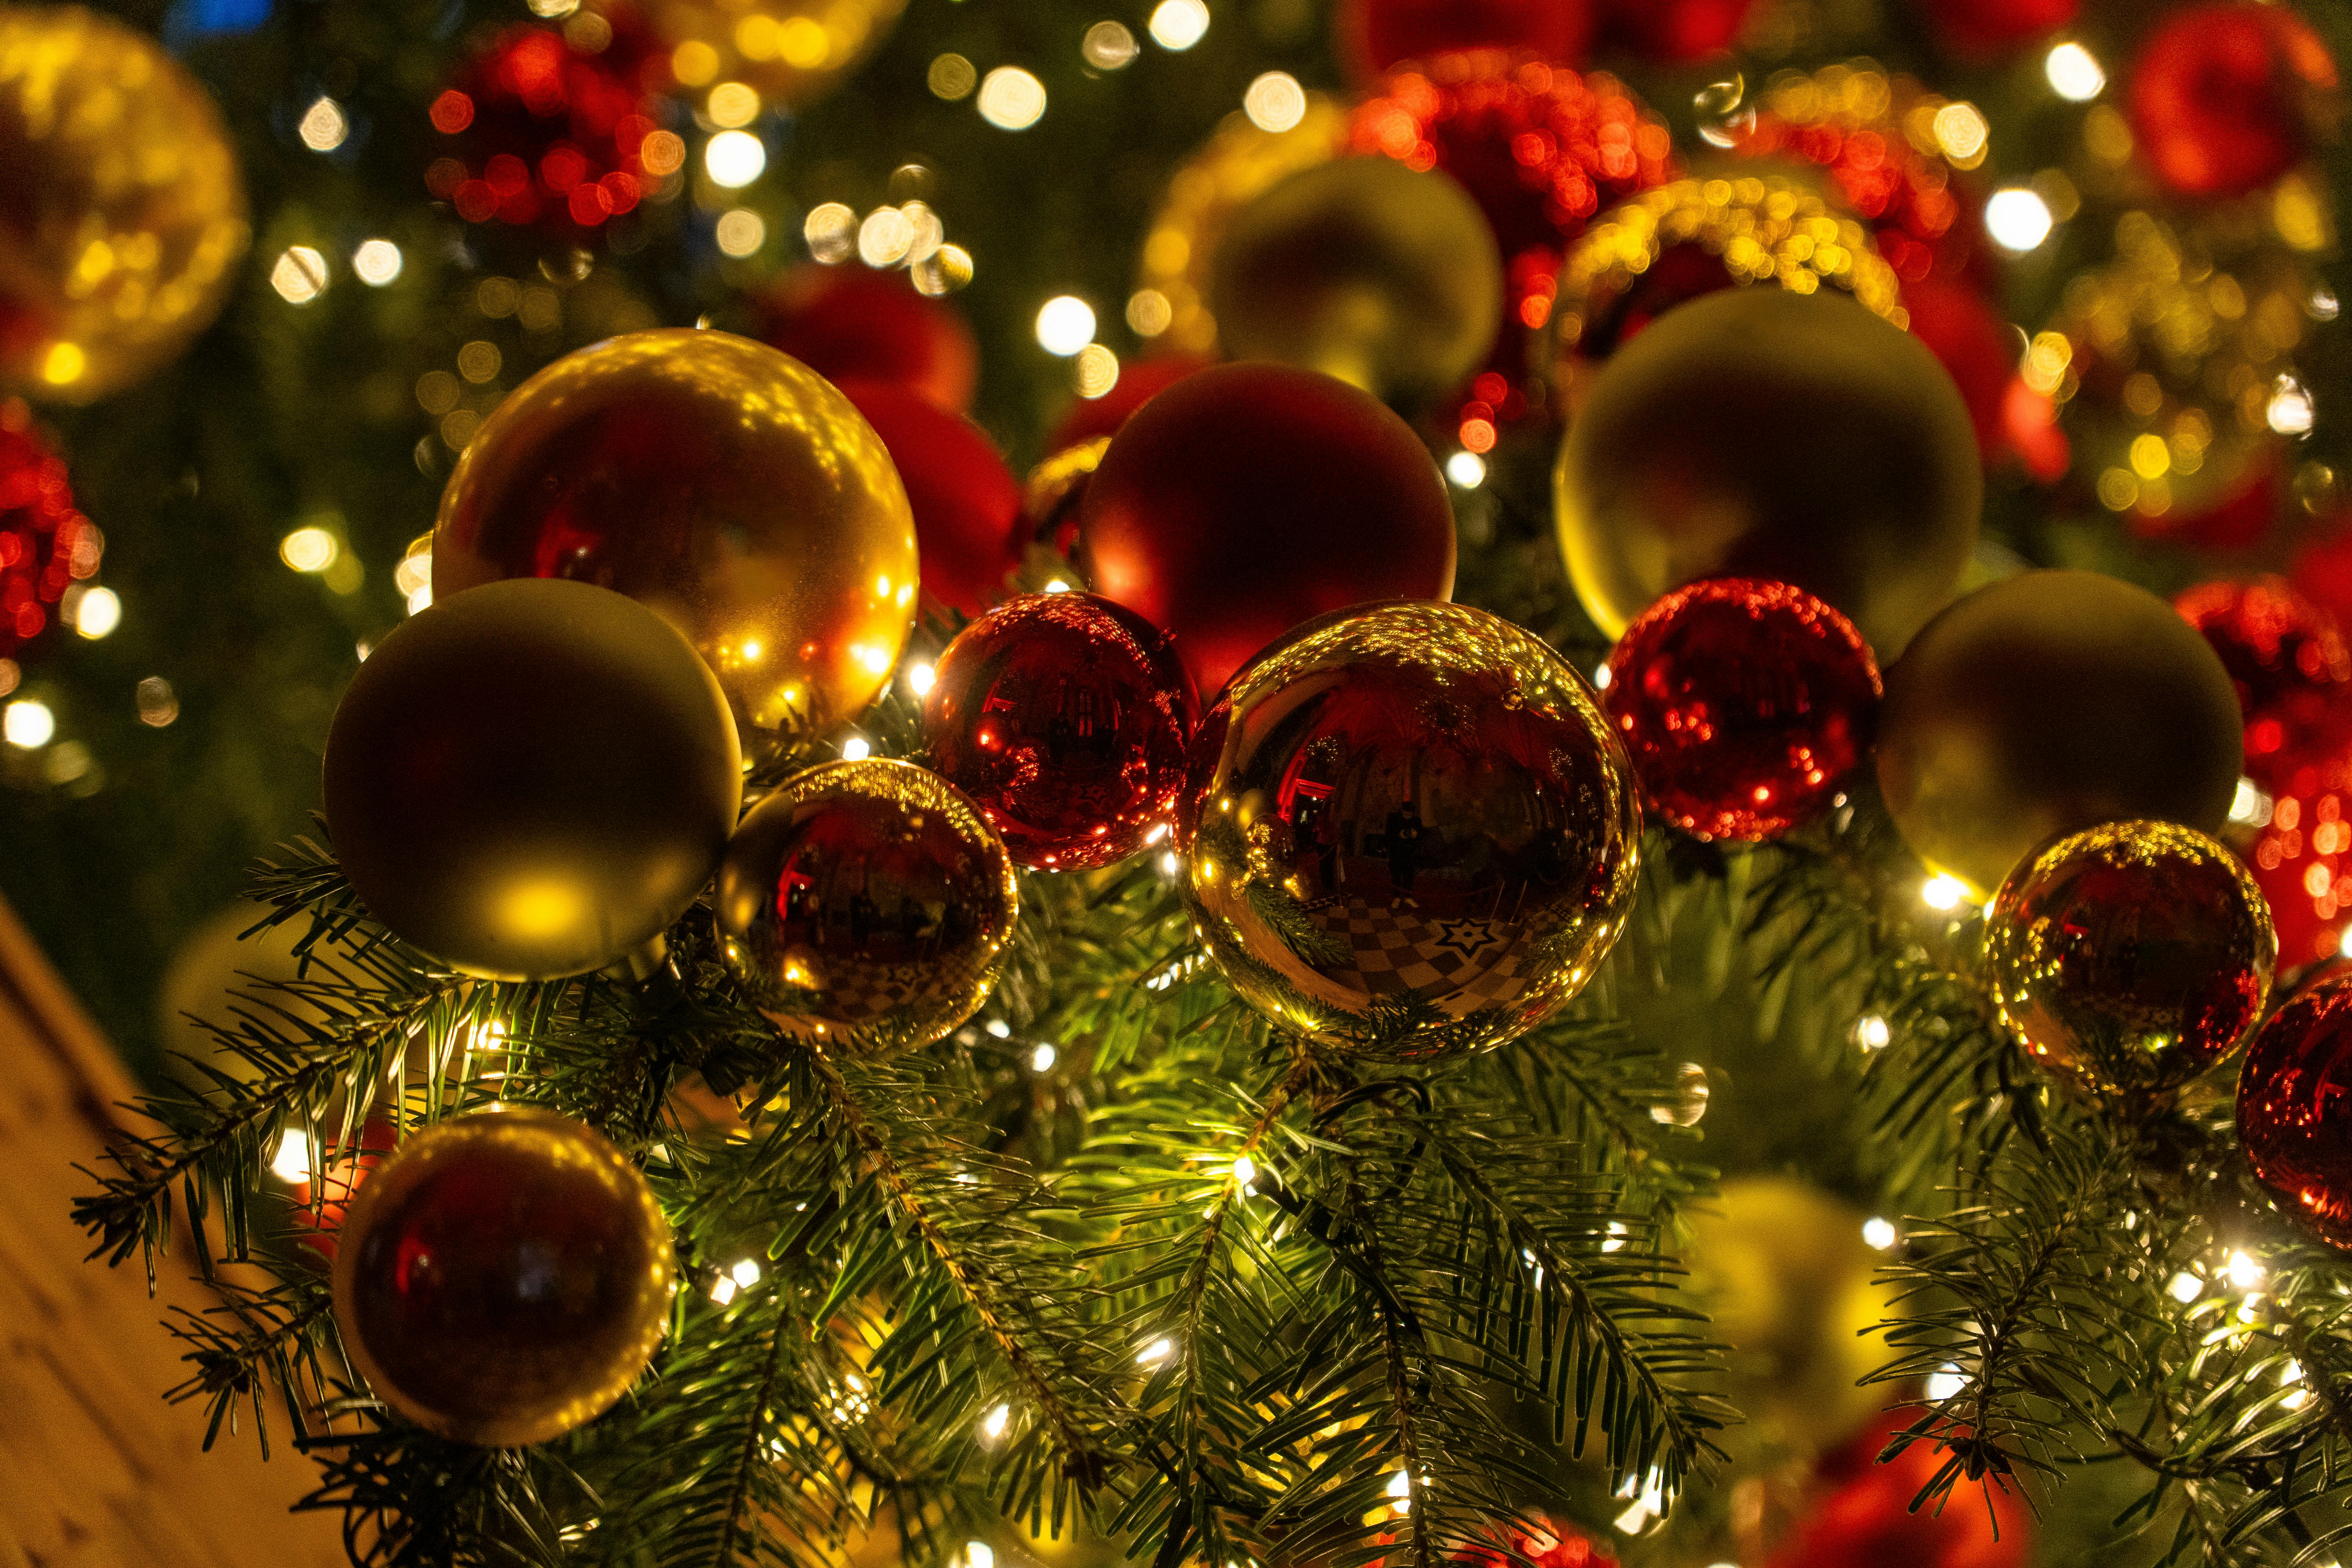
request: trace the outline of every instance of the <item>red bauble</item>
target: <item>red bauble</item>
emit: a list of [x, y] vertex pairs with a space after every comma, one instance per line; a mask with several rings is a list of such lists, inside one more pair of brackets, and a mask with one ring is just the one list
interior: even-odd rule
[[2352, 797], [2346, 763], [2341, 755], [2324, 763], [2305, 763], [2285, 771], [2266, 821], [2244, 858], [2269, 906], [2279, 945], [2279, 966], [2284, 972], [2338, 954], [2346, 926], [2352, 921], [2352, 824], [2345, 821], [2345, 805]]
[[756, 335], [834, 381], [869, 380], [900, 384], [944, 409], [961, 414], [971, 406], [979, 376], [978, 347], [971, 329], [956, 308], [918, 293], [906, 279], [852, 265], [831, 267], [810, 263], [792, 272], [761, 302], [761, 322]]
[[657, 130], [658, 101], [652, 90], [666, 75], [667, 57], [634, 13], [618, 5], [592, 16], [584, 11], [562, 28], [523, 23], [502, 31], [429, 107], [435, 129], [453, 140], [457, 154], [438, 159], [426, 170], [426, 184], [470, 223], [548, 224], [586, 231], [635, 208], [654, 179], [644, 163], [645, 141]]
[[1757, 0], [1601, 0], [1603, 41], [1654, 62], [1674, 64], [1696, 61], [1728, 49], [1738, 37]]
[[[1517, 1556], [1535, 1568], [1616, 1568], [1617, 1561], [1607, 1550], [1573, 1527], [1538, 1515], [1539, 1524], [1517, 1526], [1510, 1531], [1509, 1544]], [[1448, 1561], [1470, 1568], [1503, 1568], [1513, 1560], [1480, 1546], [1452, 1552]]]
[[1427, 60], [1444, 53], [1468, 48], [1506, 48], [1521, 50], [1553, 62], [1579, 65], [1589, 51], [1593, 25], [1591, 0], [1342, 0], [1334, 20], [1334, 45], [1340, 58], [1358, 77], [1368, 77], [1410, 59]]
[[103, 547], [100, 531], [76, 508], [64, 460], [52, 452], [34, 426], [28, 406], [20, 399], [0, 403], [0, 662], [17, 657], [48, 627], [56, 614], [54, 607], [75, 580], [93, 575]]
[[1081, 398], [1070, 406], [1049, 436], [1045, 449], [1047, 454], [1058, 454], [1082, 443], [1116, 434], [1130, 416], [1154, 396], [1175, 383], [1216, 362], [1193, 355], [1171, 354], [1135, 361], [1123, 365], [1112, 389], [1098, 398]]
[[2246, 772], [2266, 788], [2283, 787], [2297, 763], [2352, 750], [2352, 661], [2333, 616], [2301, 596], [2283, 579], [2268, 577], [2248, 582], [2215, 582], [2189, 589], [2178, 597], [2175, 606], [2212, 645], [2233, 680], [2245, 722]]
[[1296, 624], [1367, 600], [1450, 598], [1457, 548], [1445, 486], [1426, 449], [1404, 421], [1366, 394], [1328, 375], [1253, 362], [1202, 370], [1154, 398], [1113, 438], [1080, 503], [1080, 552], [1097, 590], [1171, 634], [1201, 693], [1214, 694], [1243, 662]]
[[2335, 62], [2316, 33], [2288, 7], [2247, 0], [2222, 0], [2175, 9], [2146, 39], [2132, 70], [2128, 101], [2132, 128], [2147, 163], [2164, 185], [2183, 197], [2221, 198], [2245, 194], [2276, 180], [2308, 155], [2338, 80]]
[[1816, 1473], [1825, 1490], [1812, 1509], [1777, 1545], [1764, 1568], [2020, 1568], [2031, 1557], [2033, 1531], [2031, 1512], [2016, 1484], [1990, 1489], [1990, 1511], [1976, 1483], [1962, 1479], [1940, 1510], [1931, 1504], [1911, 1512], [1912, 1501], [1949, 1455], [1931, 1440], [1915, 1441], [1892, 1460], [1878, 1462], [1889, 1440], [1917, 1418], [1911, 1409], [1897, 1409], [1879, 1415], [1855, 1437], [1823, 1458]]
[[1905, 285], [1902, 297], [1909, 314], [1908, 330], [1931, 350], [1950, 374], [1968, 408], [1980, 453], [1990, 460], [2011, 445], [2005, 416], [2011, 387], [2019, 381], [2011, 331], [1989, 300], [1970, 285], [1933, 278]]
[[981, 615], [1004, 595], [1005, 577], [1020, 563], [1023, 548], [1023, 489], [984, 432], [961, 416], [941, 408], [910, 389], [884, 383], [852, 379], [838, 383], [839, 388], [878, 433], [907, 489], [916, 526], [922, 596], [928, 605], [949, 607], [969, 616]]
[[2284, 1212], [2295, 1216], [2333, 1245], [2352, 1251], [2352, 980], [2338, 978], [2305, 989], [2286, 1003], [2256, 1034], [2241, 1068], [2237, 1088], [2236, 1121], [2241, 1146], [2256, 1176]]
[[326, 1175], [317, 1178], [316, 1207], [311, 1176], [290, 1184], [294, 1226], [302, 1233], [298, 1243], [330, 1262], [336, 1255], [336, 1236], [341, 1228], [350, 1205], [362, 1184], [382, 1164], [397, 1143], [397, 1131], [388, 1121], [372, 1119], [363, 1125], [357, 1151], [347, 1150], [331, 1157]]
[[1064, 871], [1106, 866], [1132, 854], [1168, 827], [1183, 779], [1185, 749], [1198, 711], [1192, 682], [1167, 636], [1119, 605], [1087, 593], [1032, 595], [1010, 601], [962, 630], [942, 654], [923, 710], [933, 767], [976, 803], [1017, 864]]
[[1948, 46], [1961, 53], [1981, 57], [2000, 54], [2074, 21], [2079, 0], [1927, 0], [1922, 7], [1936, 33]]
[[1788, 584], [1748, 579], [1712, 579], [1667, 594], [1633, 622], [1611, 655], [1602, 704], [1631, 758], [1645, 809], [1698, 837], [1762, 841], [1786, 833], [1826, 806], [1847, 774], [1863, 761], [1882, 686], [1870, 649], [1852, 623], [1823, 601]]

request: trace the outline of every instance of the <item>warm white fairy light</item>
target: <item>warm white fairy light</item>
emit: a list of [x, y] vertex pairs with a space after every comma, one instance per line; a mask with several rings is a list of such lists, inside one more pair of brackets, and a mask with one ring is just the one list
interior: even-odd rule
[[2261, 1263], [2242, 1250], [2233, 1250], [2229, 1256], [2225, 1268], [2226, 1276], [2232, 1289], [2246, 1290], [2257, 1289], [2266, 1281], [2268, 1271]]
[[1009, 1405], [1000, 1404], [990, 1410], [981, 1422], [981, 1431], [986, 1438], [994, 1439], [1002, 1436], [1009, 1426], [1011, 1415]]
[[2308, 390], [2293, 375], [2282, 374], [2276, 378], [2265, 408], [2265, 420], [2271, 429], [2277, 434], [2298, 437], [2307, 435], [2313, 427], [2315, 419], [2314, 401]]
[[1176, 52], [1188, 50], [1199, 43], [1209, 28], [1211, 16], [1204, 0], [1162, 0], [1151, 14], [1147, 28], [1154, 41], [1165, 48]]
[[298, 1130], [289, 1130], [283, 1132], [270, 1163], [270, 1172], [280, 1180], [291, 1184], [308, 1182], [310, 1174], [309, 1141], [305, 1133]]
[[1969, 900], [1969, 890], [1965, 883], [1947, 874], [1938, 874], [1932, 877], [1923, 885], [1920, 895], [1922, 901], [1932, 909], [1947, 911], [1954, 910]]
[[314, 247], [298, 245], [289, 247], [279, 255], [270, 272], [270, 286], [289, 304], [304, 305], [318, 298], [328, 287], [328, 268], [323, 255]]
[[2044, 61], [2045, 77], [2055, 93], [2071, 102], [2085, 102], [2096, 98], [2105, 86], [2105, 71], [2095, 58], [2082, 44], [2067, 40], [2052, 47]]
[[1253, 1187], [1258, 1173], [1254, 1161], [1247, 1154], [1234, 1158], [1232, 1168], [1232, 1178], [1238, 1186], [1245, 1190]]
[[0, 714], [0, 737], [19, 749], [33, 750], [47, 744], [54, 735], [56, 727], [54, 714], [46, 703], [30, 698], [12, 701]]
[[1150, 1342], [1137, 1352], [1136, 1361], [1142, 1365], [1155, 1365], [1167, 1360], [1172, 1355], [1174, 1348], [1172, 1340], [1163, 1337]]
[[1873, 1051], [1884, 1048], [1891, 1040], [1891, 1028], [1886, 1019], [1877, 1014], [1868, 1014], [1858, 1019], [1853, 1027], [1853, 1037], [1857, 1045], [1865, 1051]]
[[1051, 1070], [1057, 1060], [1057, 1048], [1050, 1043], [1037, 1045], [1032, 1053], [1030, 1064], [1033, 1071], [1042, 1074]]
[[728, 210], [718, 218], [714, 226], [714, 237], [720, 251], [730, 258], [741, 259], [755, 255], [765, 244], [767, 234], [765, 222], [757, 212], [740, 207]]
[[1862, 1228], [1863, 1238], [1874, 1250], [1883, 1252], [1893, 1249], [1901, 1239], [1899, 1231], [1894, 1224], [1884, 1217], [1874, 1216], [1865, 1221]]
[[991, 70], [982, 82], [976, 100], [979, 113], [989, 124], [1006, 131], [1023, 131], [1036, 123], [1045, 111], [1048, 98], [1044, 84], [1034, 75], [1020, 68], [1006, 66]]
[[404, 257], [397, 245], [389, 239], [373, 238], [363, 242], [354, 249], [352, 259], [352, 271], [363, 283], [379, 288], [389, 285], [400, 276], [404, 265]]
[[985, 1031], [993, 1037], [1001, 1039], [1009, 1037], [1011, 1032], [1010, 1026], [1001, 1019], [991, 1019], [984, 1026]]
[[1072, 587], [1066, 581], [1057, 578], [1046, 582], [1043, 591], [1048, 594], [1061, 594], [1070, 592]]
[[1097, 328], [1096, 313], [1086, 301], [1069, 294], [1049, 299], [1039, 310], [1035, 322], [1035, 340], [1050, 353], [1065, 357], [1076, 355], [1093, 341]]
[[2182, 1271], [2175, 1274], [2166, 1286], [2167, 1293], [2182, 1304], [2193, 1303], [2205, 1290], [2205, 1283], [2193, 1273]]
[[1268, 71], [1255, 78], [1245, 90], [1243, 102], [1244, 114], [1259, 130], [1277, 133], [1289, 131], [1303, 121], [1307, 105], [1305, 90], [1296, 77], [1282, 71]]
[[871, 755], [871, 744], [865, 737], [853, 735], [843, 742], [840, 751], [841, 757], [848, 762], [865, 760]]
[[1160, 869], [1163, 874], [1172, 878], [1181, 871], [1181, 859], [1175, 851], [1171, 850], [1165, 853], [1160, 858]]
[[1953, 1398], [1966, 1388], [1969, 1380], [1958, 1365], [1948, 1363], [1927, 1378], [1926, 1385], [1926, 1395], [1930, 1401], [1940, 1402]]
[[331, 98], [322, 95], [309, 106], [298, 125], [298, 135], [307, 148], [322, 153], [335, 151], [344, 143], [350, 133], [349, 119], [342, 108]]
[[79, 597], [74, 610], [72, 619], [75, 629], [84, 638], [94, 640], [105, 637], [119, 626], [121, 617], [121, 603], [116, 592], [102, 586], [88, 588]]
[[910, 694], [919, 699], [927, 696], [936, 682], [936, 671], [934, 667], [927, 663], [918, 663], [908, 666], [905, 674], [905, 681]]
[[729, 130], [713, 136], [704, 150], [704, 166], [711, 181], [724, 189], [738, 189], [754, 183], [766, 168], [767, 153], [763, 142], [757, 136], [744, 131]]
[[281, 540], [279, 553], [284, 563], [293, 570], [307, 574], [323, 573], [333, 565], [341, 553], [340, 542], [330, 531], [315, 526], [305, 526], [290, 531]]
[[1987, 201], [1983, 215], [1987, 231], [1999, 246], [2014, 254], [2022, 254], [2039, 247], [2050, 236], [2055, 220], [2042, 195], [2026, 186], [2009, 186], [1996, 191]]
[[1487, 471], [1486, 463], [1481, 457], [1465, 449], [1456, 451], [1447, 459], [1445, 467], [1448, 478], [1457, 486], [1464, 489], [1475, 489], [1484, 482]]

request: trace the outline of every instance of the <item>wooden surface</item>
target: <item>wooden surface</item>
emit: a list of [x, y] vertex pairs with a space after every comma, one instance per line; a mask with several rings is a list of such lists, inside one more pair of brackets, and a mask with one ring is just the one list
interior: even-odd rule
[[107, 1130], [134, 1089], [110, 1051], [3, 900], [0, 904], [0, 1568], [332, 1568], [344, 1563], [337, 1516], [287, 1511], [315, 1482], [311, 1462], [276, 1445], [283, 1423], [273, 1420], [273, 1458], [265, 1463], [248, 1426], [201, 1452], [205, 1421], [201, 1401], [170, 1406], [160, 1395], [184, 1377], [180, 1344], [161, 1325], [172, 1305], [200, 1311], [215, 1301], [184, 1258], [163, 1259], [152, 1300], [136, 1253], [118, 1270], [82, 1261], [90, 1243], [68, 1217], [71, 1199], [92, 1185], [72, 1164], [95, 1165]]

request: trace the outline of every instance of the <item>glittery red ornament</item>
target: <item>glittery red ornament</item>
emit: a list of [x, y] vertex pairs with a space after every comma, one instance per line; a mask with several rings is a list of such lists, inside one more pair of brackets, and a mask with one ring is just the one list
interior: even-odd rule
[[1389, 155], [1418, 169], [1442, 168], [1465, 186], [1493, 225], [1505, 259], [1507, 298], [1502, 328], [1484, 376], [1458, 417], [1465, 446], [1476, 452], [1494, 446], [1496, 424], [1513, 421], [1526, 413], [1529, 378], [1528, 335], [1549, 321], [1566, 249], [1601, 209], [1677, 176], [1668, 130], [1610, 76], [1580, 72], [1530, 57], [1490, 49], [1465, 51], [1392, 73], [1373, 85], [1355, 112], [1349, 135], [1352, 152]]
[[1363, 392], [1319, 374], [1253, 362], [1218, 366], [1189, 377], [1149, 402], [1112, 441], [1080, 502], [1080, 553], [1097, 590], [1171, 634], [1201, 693], [1214, 693], [1244, 661], [1293, 626], [1319, 615], [1370, 600], [1450, 598], [1457, 551], [1449, 500], [1428, 450], [1402, 420]]
[[1514, 48], [1556, 63], [1580, 64], [1589, 51], [1593, 26], [1591, 0], [1343, 0], [1334, 18], [1334, 44], [1339, 57], [1359, 78], [1387, 70], [1406, 60], [1430, 60], [1442, 54], [1467, 48]]
[[1198, 710], [1191, 681], [1167, 637], [1132, 612], [1096, 595], [1069, 593], [1026, 595], [1005, 604], [960, 632], [940, 657], [924, 710], [924, 727], [934, 769], [971, 796], [1020, 865], [1048, 869], [1079, 869], [1108, 865], [1138, 851], [1154, 833], [1166, 834], [1184, 777], [1184, 754]]
[[1050, 456], [1093, 439], [1114, 435], [1146, 402], [1177, 382], [1216, 362], [1193, 355], [1168, 354], [1124, 363], [1113, 389], [1097, 398], [1079, 398], [1065, 414], [1047, 439], [1045, 449]]
[[1757, 0], [1601, 0], [1601, 29], [1605, 44], [1654, 62], [1672, 64], [1693, 62], [1731, 47]]
[[1652, 814], [1698, 837], [1761, 841], [1782, 835], [1825, 807], [1847, 774], [1864, 759], [1881, 685], [1874, 660], [1853, 625], [1823, 601], [1788, 584], [1748, 579], [1713, 579], [1668, 594], [1635, 619], [1610, 657], [1602, 705], [1631, 758], [1644, 806]]
[[2338, 977], [2307, 988], [2284, 1005], [2255, 1036], [2240, 1070], [2235, 1100], [2239, 1142], [2254, 1173], [2280, 1207], [2336, 1247], [2352, 1251], [2352, 978]]
[[2334, 118], [2337, 72], [2327, 48], [2309, 25], [2286, 6], [2240, 0], [2174, 9], [2146, 39], [2132, 68], [2128, 100], [2132, 127], [2140, 153], [2159, 181], [2178, 195], [2223, 199], [2255, 190], [2279, 178], [2311, 153], [2318, 131]]
[[949, 607], [968, 616], [979, 616], [1005, 595], [1005, 576], [1020, 563], [1023, 548], [1023, 489], [984, 432], [961, 416], [939, 407], [908, 387], [870, 381], [845, 380], [836, 384], [880, 436], [906, 488], [916, 525], [922, 597], [928, 605]]
[[2033, 1515], [2017, 1486], [1990, 1488], [1990, 1509], [1974, 1483], [1965, 1480], [1940, 1510], [1931, 1504], [1912, 1512], [1912, 1501], [1948, 1458], [1948, 1452], [1931, 1440], [1915, 1441], [1891, 1460], [1879, 1461], [1889, 1441], [1918, 1418], [1916, 1409], [1889, 1410], [1821, 1461], [1815, 1474], [1822, 1490], [1811, 1511], [1777, 1543], [1764, 1568], [1883, 1568], [1896, 1563], [1910, 1568], [2020, 1568], [2032, 1554]]
[[2352, 772], [2342, 754], [2323, 763], [2303, 763], [2287, 771], [2269, 811], [2244, 858], [2268, 904], [2278, 938], [2281, 967], [2291, 970], [2339, 953], [2346, 926], [2352, 923], [2352, 824], [2346, 821], [2345, 805], [2352, 799]]
[[76, 509], [64, 460], [51, 450], [34, 426], [28, 407], [22, 400], [0, 402], [0, 662], [18, 658], [56, 619], [55, 607], [73, 581], [95, 574], [103, 547], [100, 531]]
[[1921, 7], [1937, 36], [1949, 47], [1960, 53], [1979, 57], [1999, 55], [2074, 21], [2079, 0], [1927, 0]]
[[963, 413], [971, 406], [979, 376], [978, 348], [971, 329], [955, 307], [919, 293], [906, 279], [855, 265], [825, 266], [811, 263], [791, 272], [760, 301], [758, 336], [834, 381], [867, 380], [899, 384], [950, 412]]
[[427, 168], [426, 184], [469, 223], [547, 224], [585, 232], [635, 208], [653, 184], [679, 164], [649, 170], [646, 141], [659, 131], [657, 88], [667, 78], [667, 55], [632, 11], [617, 5], [576, 15], [561, 27], [522, 23], [501, 31], [429, 107], [430, 121], [455, 150]]
[[2283, 787], [2297, 763], [2352, 749], [2352, 661], [2333, 616], [2299, 595], [2282, 578], [2266, 577], [2249, 582], [2214, 582], [2189, 589], [2176, 598], [2176, 608], [2208, 638], [2232, 679], [2245, 721], [2245, 771], [2266, 788]]

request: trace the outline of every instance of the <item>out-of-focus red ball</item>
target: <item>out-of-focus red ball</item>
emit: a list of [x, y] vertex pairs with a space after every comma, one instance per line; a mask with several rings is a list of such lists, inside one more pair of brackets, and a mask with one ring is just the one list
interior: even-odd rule
[[2248, 773], [2266, 788], [2279, 787], [2297, 763], [2352, 750], [2352, 661], [2334, 617], [2295, 592], [2283, 578], [2266, 577], [2248, 582], [2212, 582], [2187, 590], [2175, 600], [2176, 607], [2211, 644], [2233, 679], [2245, 723], [2245, 765]]
[[1171, 354], [1139, 360], [1124, 364], [1112, 389], [1098, 398], [1082, 398], [1074, 403], [1050, 434], [1045, 449], [1050, 456], [1087, 441], [1114, 435], [1133, 414], [1160, 392], [1216, 362], [1194, 355]]
[[960, 632], [939, 659], [924, 708], [925, 732], [934, 769], [974, 800], [1017, 864], [1045, 869], [1080, 869], [1109, 865], [1139, 850], [1154, 832], [1167, 833], [1184, 779], [1185, 751], [1198, 711], [1192, 684], [1167, 636], [1128, 609], [1091, 593], [1029, 595], [1006, 603]]
[[1429, 59], [1440, 54], [1465, 48], [1506, 48], [1522, 50], [1557, 63], [1580, 65], [1591, 45], [1593, 25], [1591, 0], [1343, 0], [1334, 18], [1335, 43], [1340, 58], [1358, 78], [1369, 77], [1409, 59]]
[[1916, 1420], [1916, 1411], [1900, 1408], [1878, 1416], [1854, 1438], [1823, 1458], [1815, 1475], [1825, 1489], [1813, 1508], [1778, 1544], [1764, 1568], [2020, 1568], [2031, 1556], [2033, 1531], [2031, 1511], [2016, 1486], [1990, 1489], [1990, 1511], [1976, 1483], [1962, 1479], [1939, 1511], [1932, 1506], [1910, 1512], [1911, 1502], [1948, 1456], [1931, 1440], [1915, 1441], [1892, 1461], [1877, 1462], [1889, 1439]]
[[[1541, 1518], [1538, 1525], [1515, 1527], [1510, 1533], [1510, 1545], [1518, 1557], [1538, 1568], [1616, 1568], [1617, 1561], [1603, 1545], [1599, 1545], [1579, 1530], [1556, 1519]], [[1454, 1552], [1448, 1560], [1465, 1568], [1504, 1568], [1511, 1561], [1498, 1552], [1474, 1546]]]
[[2222, 0], [2177, 8], [2147, 37], [2133, 67], [2127, 103], [2139, 150], [2160, 182], [2179, 196], [2221, 198], [2245, 194], [2277, 179], [2310, 153], [2317, 128], [2332, 114], [2337, 68], [2323, 41], [2303, 19], [2286, 6], [2245, 0]]
[[1921, 7], [1936, 33], [1948, 46], [1962, 53], [1981, 57], [2000, 54], [2073, 22], [2077, 13], [2079, 0], [1926, 0]]
[[[300, 1235], [299, 1244], [330, 1263], [336, 1254], [336, 1236], [341, 1230], [350, 1204], [362, 1183], [389, 1155], [398, 1142], [396, 1129], [386, 1120], [370, 1120], [363, 1125], [358, 1147], [332, 1156], [324, 1176], [308, 1175], [291, 1184], [292, 1222]], [[314, 1204], [314, 1179], [318, 1189]]]
[[57, 604], [75, 580], [92, 576], [101, 552], [101, 534], [76, 507], [65, 460], [53, 452], [34, 424], [28, 405], [20, 399], [0, 400], [0, 661], [17, 657], [54, 622]]
[[1351, 605], [1383, 599], [1448, 599], [1453, 589], [1456, 548], [1451, 508], [1434, 462], [1409, 426], [1367, 394], [1327, 375], [1267, 363], [1247, 362], [1202, 370], [1151, 399], [1114, 438], [1087, 488], [1080, 512], [1080, 554], [1097, 589], [1170, 634], [1202, 694], [1213, 694], [1251, 655], [1301, 622]]
[[1731, 47], [1757, 0], [1601, 0], [1601, 26], [1604, 43], [1657, 63], [1684, 63], [1696, 61]]
[[788, 274], [761, 302], [758, 336], [836, 383], [850, 380], [880, 381], [904, 386], [940, 407], [961, 414], [970, 409], [979, 377], [978, 347], [971, 329], [956, 308], [918, 293], [905, 278], [854, 265], [833, 267], [811, 263]]
[[1967, 406], [1981, 454], [1990, 460], [2010, 445], [2003, 413], [2010, 387], [2017, 378], [2016, 359], [2006, 323], [1981, 293], [1966, 284], [1932, 278], [1904, 285], [1903, 300], [1909, 313], [1908, 331], [1926, 344], [1951, 375]]
[[1864, 759], [1882, 685], [1869, 647], [1851, 623], [1825, 602], [1789, 584], [1748, 579], [1711, 579], [1667, 595], [1636, 618], [1611, 655], [1601, 702], [1630, 756], [1645, 809], [1676, 827], [1702, 837], [1760, 841], [1785, 834], [1826, 806], [1845, 777]]
[[907, 490], [916, 529], [922, 598], [928, 603], [975, 617], [1003, 595], [1005, 576], [1019, 563], [1023, 552], [1022, 487], [985, 433], [962, 416], [940, 407], [907, 386], [850, 378], [835, 384], [880, 436]]
[[2279, 944], [2279, 966], [2285, 972], [2338, 954], [2347, 925], [2352, 923], [2352, 824], [2346, 821], [2345, 805], [2352, 799], [2352, 771], [2342, 755], [2321, 762], [2304, 763], [2284, 772], [2269, 813], [2243, 858], [2269, 907]]
[[2338, 978], [2306, 989], [2286, 1003], [2257, 1033], [2240, 1070], [2236, 1100], [2236, 1129], [2248, 1162], [2280, 1209], [2340, 1248], [2352, 1250], [2352, 981]]

